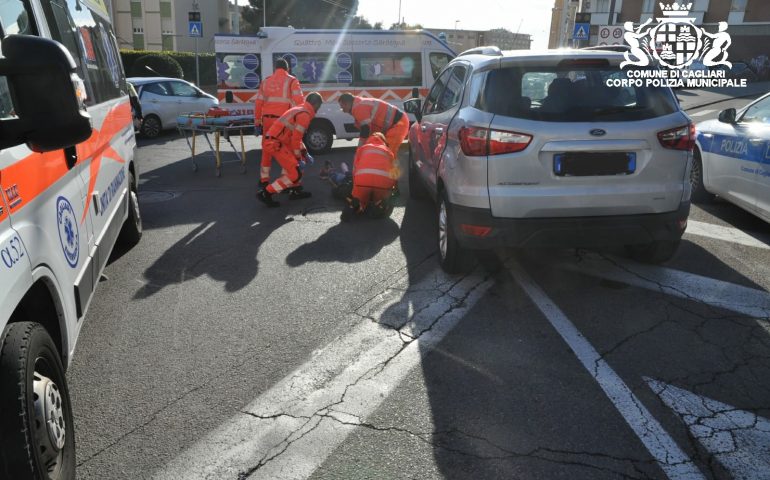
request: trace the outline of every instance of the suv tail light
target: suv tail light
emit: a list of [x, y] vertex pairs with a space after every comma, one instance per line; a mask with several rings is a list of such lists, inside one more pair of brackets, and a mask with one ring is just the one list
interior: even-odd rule
[[459, 133], [463, 154], [470, 156], [481, 156], [494, 155], [519, 152], [527, 148], [533, 137], [530, 135], [516, 132], [476, 127], [463, 127]]
[[695, 128], [694, 124], [690, 124], [668, 130], [659, 132], [657, 135], [662, 146], [669, 149], [682, 150], [693, 150], [695, 143]]

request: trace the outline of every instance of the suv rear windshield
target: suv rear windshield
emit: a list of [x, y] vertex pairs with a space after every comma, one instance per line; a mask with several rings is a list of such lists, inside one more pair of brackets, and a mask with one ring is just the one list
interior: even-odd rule
[[517, 66], [497, 69], [486, 73], [486, 80], [474, 103], [475, 107], [484, 111], [516, 118], [557, 122], [616, 121], [642, 120], [670, 114], [677, 110], [674, 98], [667, 87], [627, 86], [607, 86], [607, 80], [626, 79], [628, 71], [609, 66], [591, 67], [576, 66], [560, 67]]

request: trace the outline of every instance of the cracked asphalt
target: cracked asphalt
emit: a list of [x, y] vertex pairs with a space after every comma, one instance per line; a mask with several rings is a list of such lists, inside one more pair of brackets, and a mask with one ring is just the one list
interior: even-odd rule
[[[767, 422], [770, 406], [770, 249], [737, 244], [718, 238], [687, 234], [677, 255], [665, 268], [640, 266], [625, 259], [620, 251], [502, 251], [467, 276], [446, 276], [437, 269], [433, 206], [408, 200], [406, 178], [401, 179], [402, 196], [391, 220], [340, 225], [340, 206], [312, 166], [306, 173], [306, 186], [315, 196], [268, 210], [254, 200], [257, 166], [254, 139], [248, 139], [249, 172], [242, 176], [237, 165], [224, 164], [222, 178], [215, 178], [212, 158], [200, 158], [194, 174], [185, 142], [170, 133], [139, 148], [141, 204], [146, 233], [136, 249], [114, 254], [88, 313], [69, 374], [76, 426], [78, 479], [224, 478], [407, 479], [457, 478], [554, 479], [664, 479], [667, 474], [596, 380], [602, 365], [587, 370], [504, 262], [515, 259], [633, 394], [640, 410], [647, 410], [706, 479], [770, 478]], [[727, 203], [694, 206], [690, 220], [739, 230], [770, 246], [770, 226]], [[352, 159], [354, 144], [343, 141], [326, 157], [336, 163]], [[754, 464], [744, 458], [747, 452], [765, 453]], [[734, 100], [710, 108], [723, 108], [747, 102]]]

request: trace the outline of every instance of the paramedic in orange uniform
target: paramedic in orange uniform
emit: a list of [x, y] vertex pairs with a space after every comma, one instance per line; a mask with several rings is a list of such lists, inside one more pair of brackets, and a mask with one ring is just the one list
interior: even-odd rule
[[366, 143], [358, 148], [354, 160], [352, 197], [348, 199], [348, 204], [341, 217], [342, 221], [348, 221], [356, 214], [364, 213], [368, 206], [375, 209], [371, 216], [380, 217], [389, 215], [387, 203], [391, 196], [397, 183], [399, 170], [392, 152], [388, 146], [384, 135], [378, 131], [369, 136]]
[[[259, 87], [255, 102], [255, 126], [261, 126], [263, 135], [268, 131], [276, 120], [288, 110], [303, 103], [303, 93], [299, 81], [293, 76], [288, 73], [289, 66], [285, 59], [279, 58], [274, 63], [274, 73], [262, 81]], [[262, 188], [266, 187], [270, 180], [271, 157], [263, 147], [262, 152], [260, 175], [260, 181]]]
[[351, 114], [361, 133], [361, 138], [366, 139], [371, 133], [380, 132], [384, 134], [388, 148], [392, 151], [394, 157], [398, 157], [398, 149], [408, 134], [409, 126], [409, 120], [407, 114], [389, 103], [379, 99], [354, 96], [349, 93], [343, 93], [339, 98], [338, 102], [343, 112]]
[[312, 194], [303, 190], [300, 181], [302, 174], [300, 167], [300, 162], [306, 150], [302, 142], [302, 138], [314, 116], [323, 103], [322, 97], [316, 91], [307, 95], [305, 102], [301, 105], [290, 109], [278, 118], [264, 134], [263, 139], [263, 150], [271, 157], [275, 157], [283, 170], [282, 176], [257, 193], [257, 198], [269, 207], [278, 207], [279, 203], [272, 198], [273, 195], [287, 189], [291, 199], [309, 198]]

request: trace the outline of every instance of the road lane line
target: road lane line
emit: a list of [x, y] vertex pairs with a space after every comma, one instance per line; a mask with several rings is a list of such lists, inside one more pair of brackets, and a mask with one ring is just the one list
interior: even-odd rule
[[750, 288], [719, 280], [665, 267], [641, 264], [617, 258], [608, 260], [593, 254], [586, 254], [579, 263], [566, 263], [561, 266], [568, 270], [629, 285], [663, 293], [743, 314], [752, 318], [765, 319], [770, 318], [770, 294], [765, 291]]
[[[494, 282], [490, 279], [472, 274], [460, 280], [436, 270], [412, 286], [406, 276], [353, 313], [360, 324], [349, 333], [337, 339], [312, 355], [308, 361], [258, 397], [231, 419], [181, 454], [154, 475], [157, 480], [184, 479], [253, 479], [264, 478], [301, 479], [310, 476], [334, 451], [388, 396], [414, 367], [418, 366], [423, 356], [443, 339], [473, 307]], [[393, 327], [385, 327], [380, 320], [391, 321], [403, 311], [405, 302], [411, 304], [405, 311], [416, 312]]]
[[704, 475], [683, 451], [657, 420], [568, 318], [514, 259], [508, 262], [509, 270], [522, 288], [572, 350], [585, 368], [593, 377], [622, 416], [668, 477], [673, 480], [688, 480], [705, 479]]
[[770, 249], [770, 244], [764, 242], [736, 228], [717, 225], [697, 221], [689, 220], [685, 234], [701, 236], [761, 249]]
[[695, 113], [690, 113], [689, 116], [691, 117], [695, 117], [704, 116], [717, 111], [718, 110], [712, 109], [706, 109]]

